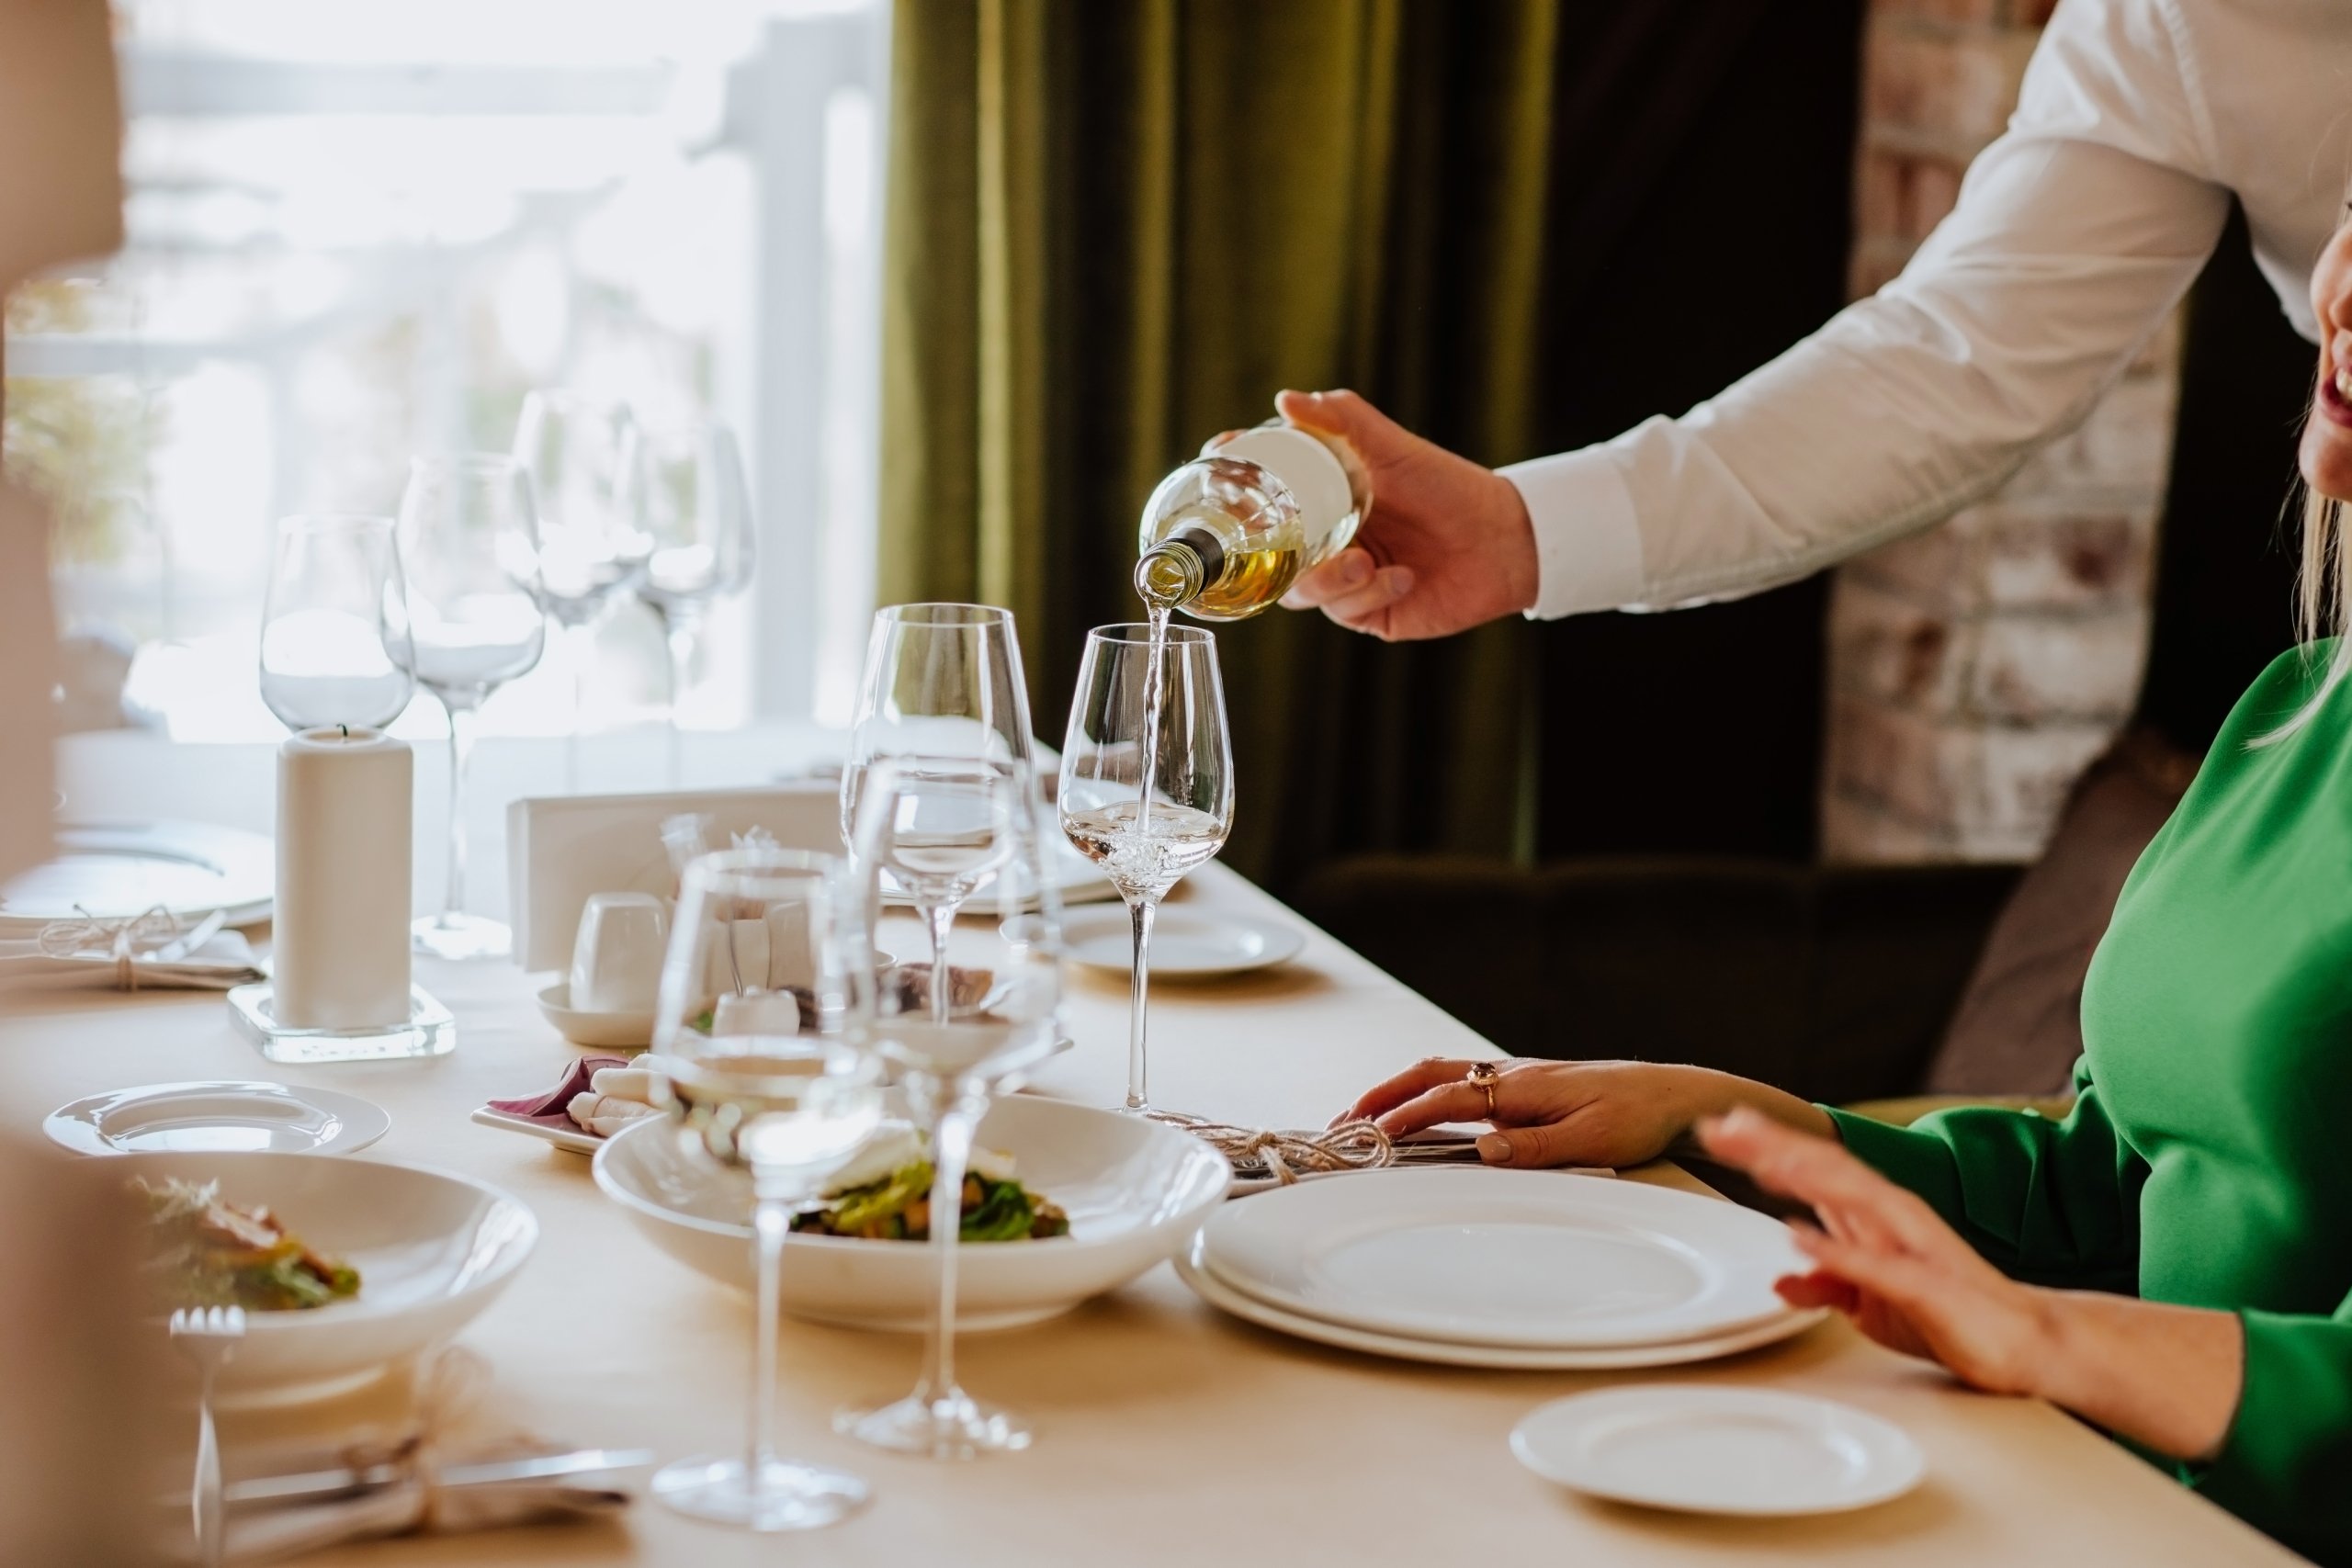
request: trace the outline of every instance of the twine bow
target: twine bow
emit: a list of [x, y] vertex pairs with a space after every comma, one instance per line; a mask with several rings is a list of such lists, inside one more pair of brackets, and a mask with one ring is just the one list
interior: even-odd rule
[[1250, 1129], [1171, 1112], [1152, 1112], [1153, 1119], [1184, 1129], [1221, 1151], [1237, 1168], [1261, 1164], [1279, 1185], [1295, 1184], [1301, 1174], [1384, 1168], [1396, 1162], [1395, 1147], [1389, 1135], [1370, 1121], [1351, 1121], [1320, 1132]]
[[138, 990], [134, 955], [143, 947], [152, 951], [181, 934], [181, 920], [161, 903], [133, 916], [109, 919], [95, 917], [80, 905], [74, 906], [81, 919], [53, 920], [43, 926], [36, 938], [40, 953], [49, 958], [72, 958], [93, 954], [111, 958], [116, 967], [116, 985], [120, 990]]

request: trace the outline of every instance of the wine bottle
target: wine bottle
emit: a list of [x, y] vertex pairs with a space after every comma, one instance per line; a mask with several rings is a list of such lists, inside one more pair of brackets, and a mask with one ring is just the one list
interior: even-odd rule
[[1176, 468], [1155, 489], [1143, 512], [1135, 579], [1138, 593], [1158, 612], [1179, 607], [1198, 620], [1238, 620], [1260, 613], [1278, 601], [1298, 576], [1346, 547], [1372, 503], [1370, 479], [1351, 448], [1340, 437], [1276, 422], [1216, 437], [1196, 458]]

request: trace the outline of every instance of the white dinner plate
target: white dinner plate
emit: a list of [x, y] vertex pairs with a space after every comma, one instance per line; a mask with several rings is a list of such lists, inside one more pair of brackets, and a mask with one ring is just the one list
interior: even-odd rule
[[80, 919], [112, 920], [134, 918], [160, 905], [189, 925], [219, 910], [226, 911], [229, 926], [247, 926], [268, 918], [274, 895], [275, 858], [273, 840], [256, 833], [206, 824], [173, 821], [67, 823], [57, 828], [55, 856], [0, 886], [0, 931], [17, 935], [51, 921]]
[[52, 1140], [75, 1152], [96, 1155], [151, 1153], [279, 1152], [344, 1154], [368, 1147], [390, 1130], [390, 1118], [380, 1107], [349, 1094], [262, 1081], [200, 1081], [145, 1086], [83, 1099], [58, 1109], [45, 1119], [42, 1129]]
[[[1020, 1181], [1067, 1213], [1069, 1234], [1044, 1239], [969, 1244], [959, 1248], [956, 1313], [961, 1331], [1009, 1328], [1040, 1322], [1133, 1280], [1181, 1249], [1227, 1190], [1230, 1167], [1217, 1151], [1182, 1130], [1139, 1117], [1035, 1095], [1012, 1093], [992, 1103], [976, 1132], [978, 1145], [1012, 1156]], [[604, 1141], [592, 1166], [596, 1184], [658, 1247], [716, 1280], [748, 1292], [753, 1281], [749, 1179], [690, 1154], [667, 1123], [639, 1121]], [[919, 1242], [794, 1234], [787, 1237], [780, 1278], [783, 1309], [797, 1317], [839, 1325], [916, 1334], [927, 1330], [937, 1305], [937, 1273], [928, 1246]]]
[[1601, 1390], [1554, 1401], [1532, 1412], [1511, 1433], [1512, 1451], [1531, 1471], [1556, 1483], [1622, 1502], [1675, 1510], [1748, 1516], [1781, 1516], [1841, 1512], [1888, 1501], [1911, 1490], [1924, 1475], [1925, 1460], [1907, 1434], [1882, 1419], [1833, 1402], [1766, 1391], [1708, 1386], [1647, 1385]]
[[[1808, 1330], [1828, 1314], [1824, 1308], [1794, 1313], [1741, 1330], [1718, 1336], [1626, 1348], [1552, 1349], [1458, 1343], [1376, 1333], [1289, 1312], [1235, 1289], [1203, 1268], [1199, 1240], [1174, 1261], [1180, 1278], [1212, 1306], [1246, 1321], [1300, 1338], [1363, 1353], [1430, 1363], [1477, 1368], [1539, 1371], [1596, 1371], [1634, 1370], [1704, 1361], [1759, 1348]], [[1250, 1204], [1266, 1201], [1262, 1194], [1247, 1200]]]
[[[1243, 972], [1284, 963], [1305, 949], [1306, 938], [1296, 928], [1246, 919], [1163, 908], [1155, 920], [1148, 962], [1152, 977], [1204, 976]], [[1063, 926], [1067, 954], [1077, 963], [1126, 974], [1132, 967], [1132, 924], [1125, 907], [1085, 910], [1066, 916]]]
[[[1047, 874], [1063, 906], [1100, 902], [1119, 898], [1119, 893], [1096, 865], [1057, 834], [1047, 845]], [[973, 914], [992, 914], [999, 907], [1000, 897], [993, 876], [983, 882], [963, 908]], [[882, 874], [882, 902], [893, 908], [911, 908], [911, 902], [887, 870]], [[1023, 887], [1023, 907], [1034, 908], [1035, 893]]]
[[1789, 1315], [1773, 1281], [1808, 1269], [1781, 1223], [1723, 1201], [1643, 1183], [1581, 1180], [1551, 1172], [1474, 1168], [1403, 1170], [1360, 1181], [1304, 1183], [1227, 1207], [1204, 1227], [1204, 1265], [1227, 1284], [1291, 1312], [1394, 1336], [1547, 1349], [1624, 1347], [1717, 1335]]
[[290, 1153], [145, 1153], [122, 1157], [125, 1173], [156, 1182], [169, 1176], [194, 1182], [217, 1182], [221, 1198], [244, 1207], [266, 1206], [308, 1246], [360, 1270], [358, 1294], [310, 1310], [248, 1312], [246, 1336], [219, 1373], [223, 1404], [274, 1404], [328, 1397], [365, 1385], [454, 1337], [501, 1293], [535, 1247], [539, 1227], [529, 1207], [491, 1185], [450, 1172], [370, 1159]]

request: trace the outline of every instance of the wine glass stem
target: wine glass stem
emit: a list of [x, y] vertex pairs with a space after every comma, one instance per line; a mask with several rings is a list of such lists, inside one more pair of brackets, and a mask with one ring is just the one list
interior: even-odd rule
[[930, 1202], [930, 1242], [937, 1266], [938, 1297], [919, 1395], [933, 1404], [956, 1393], [954, 1355], [957, 1248], [960, 1237], [961, 1198], [979, 1107], [956, 1085], [940, 1083], [932, 1132], [934, 1169]]
[[780, 1268], [791, 1215], [791, 1205], [771, 1179], [755, 1168], [754, 1231], [756, 1258], [754, 1373], [752, 1382], [746, 1478], [748, 1487], [755, 1490], [763, 1483], [775, 1461], [775, 1419], [777, 1377], [777, 1338], [781, 1314]]
[[1148, 981], [1148, 947], [1158, 900], [1144, 895], [1129, 901], [1133, 935], [1133, 951], [1128, 1088], [1125, 1104], [1130, 1111], [1147, 1109], [1146, 1037]]
[[464, 784], [474, 739], [474, 715], [472, 704], [453, 694], [436, 693], [445, 706], [449, 727], [450, 775], [447, 838], [449, 848], [445, 889], [443, 923], [452, 924], [464, 913], [467, 848]]
[[683, 772], [681, 707], [688, 687], [697, 629], [691, 611], [673, 605], [661, 610], [670, 663], [670, 690], [668, 710], [668, 784], [673, 790], [681, 787]]
[[587, 678], [594, 648], [594, 632], [592, 626], [582, 624], [566, 627], [571, 670], [571, 713], [565, 741], [565, 793], [577, 795], [581, 787], [581, 753], [585, 718]]
[[928, 906], [923, 911], [932, 944], [931, 999], [933, 1022], [943, 1025], [949, 1023], [952, 999], [952, 978], [947, 961], [947, 949], [958, 907], [956, 902], [944, 902]]

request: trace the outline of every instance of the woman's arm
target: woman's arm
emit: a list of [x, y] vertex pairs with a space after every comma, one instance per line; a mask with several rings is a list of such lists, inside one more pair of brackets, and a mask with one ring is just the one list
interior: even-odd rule
[[1818, 1266], [1814, 1273], [1781, 1281], [1781, 1293], [1795, 1303], [1841, 1309], [1869, 1336], [1901, 1351], [1939, 1360], [1965, 1382], [1990, 1392], [2042, 1397], [2159, 1453], [2185, 1461], [2209, 1461], [2220, 1454], [2242, 1400], [2245, 1355], [2240, 1320], [2233, 1314], [2024, 1285], [1994, 1268], [1920, 1200], [1835, 1145], [1751, 1114], [1737, 1113], [1701, 1129], [1706, 1152], [1749, 1173], [1761, 1186], [1814, 1206], [1822, 1228], [1799, 1227], [1798, 1243]]
[[1477, 1142], [1487, 1164], [1539, 1167], [1571, 1165], [1626, 1167], [1659, 1158], [1685, 1141], [1698, 1122], [1745, 1107], [1819, 1137], [1838, 1136], [1832, 1118], [1817, 1107], [1767, 1085], [1695, 1066], [1619, 1061], [1571, 1062], [1517, 1060], [1503, 1063], [1489, 1103], [1486, 1089], [1468, 1079], [1469, 1060], [1430, 1058], [1375, 1086], [1333, 1121], [1374, 1119], [1393, 1137], [1442, 1123], [1492, 1121], [1496, 1130]]

